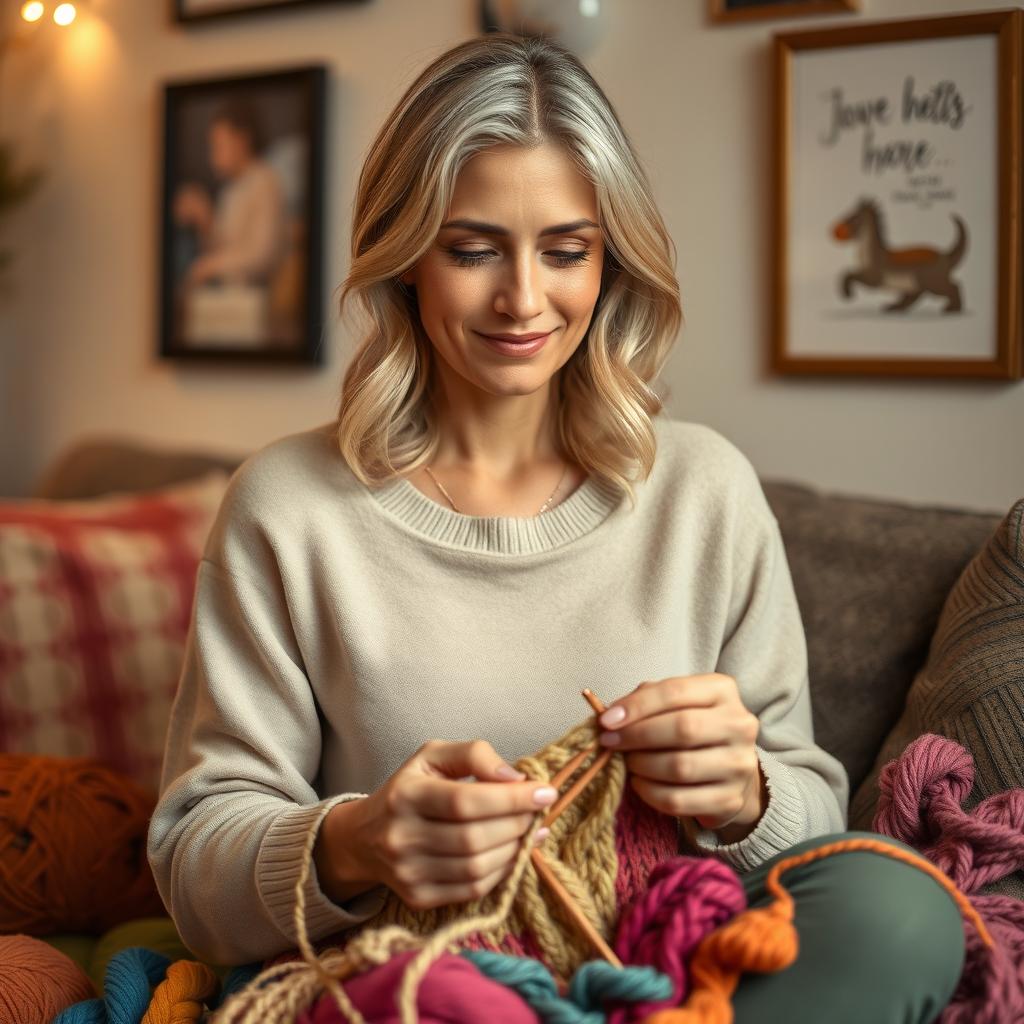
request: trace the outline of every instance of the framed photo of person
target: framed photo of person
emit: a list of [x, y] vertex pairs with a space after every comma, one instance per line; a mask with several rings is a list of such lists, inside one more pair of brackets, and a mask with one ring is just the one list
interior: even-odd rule
[[708, 13], [711, 20], [717, 22], [747, 22], [753, 20], [788, 18], [824, 14], [858, 12], [861, 8], [861, 0], [708, 0]]
[[775, 373], [1016, 379], [1022, 375], [1021, 92], [1024, 10], [1001, 10], [972, 14], [865, 24], [775, 35], [776, 108], [774, 310], [771, 367]]
[[322, 363], [321, 328], [325, 66], [314, 65], [233, 77], [172, 82], [164, 88], [164, 165], [160, 286], [160, 355], [173, 358]]
[[286, 8], [295, 8], [309, 6], [315, 4], [338, 3], [340, 0], [171, 0], [173, 17], [176, 22], [183, 23], [202, 21], [236, 15], [242, 15], [270, 10], [280, 11]]

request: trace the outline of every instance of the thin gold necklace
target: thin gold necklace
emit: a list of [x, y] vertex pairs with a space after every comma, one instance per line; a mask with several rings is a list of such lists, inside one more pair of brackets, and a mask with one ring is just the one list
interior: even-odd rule
[[[452, 506], [455, 511], [462, 514], [447, 491], [434, 475], [429, 467], [425, 466], [424, 468]], [[559, 480], [554, 490], [539, 510], [537, 515], [543, 514], [546, 510], [560, 487], [569, 467], [567, 463]]]

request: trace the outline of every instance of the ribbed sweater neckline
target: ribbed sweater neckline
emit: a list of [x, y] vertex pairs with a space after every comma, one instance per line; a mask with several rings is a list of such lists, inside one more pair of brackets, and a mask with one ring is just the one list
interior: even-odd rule
[[370, 491], [377, 503], [423, 537], [466, 550], [504, 554], [527, 554], [551, 550], [577, 539], [599, 526], [625, 497], [607, 481], [591, 474], [565, 499], [543, 514], [527, 517], [466, 515], [440, 504], [423, 493], [404, 476]]

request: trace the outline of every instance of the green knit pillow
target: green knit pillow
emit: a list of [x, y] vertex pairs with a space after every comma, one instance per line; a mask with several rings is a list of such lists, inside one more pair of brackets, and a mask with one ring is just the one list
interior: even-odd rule
[[[902, 716], [883, 743], [870, 775], [863, 782], [850, 805], [849, 828], [869, 831], [877, 802], [879, 773], [886, 763], [898, 757], [915, 738], [925, 733], [935, 733], [957, 741], [972, 754], [975, 765], [975, 784], [964, 806], [968, 811], [989, 795], [1024, 786], [1024, 497], [1015, 503], [981, 550], [969, 563], [947, 597], [930, 645], [927, 661], [912, 683]], [[999, 892], [1024, 898], [1024, 878], [1018, 873], [981, 889], [982, 893]]]

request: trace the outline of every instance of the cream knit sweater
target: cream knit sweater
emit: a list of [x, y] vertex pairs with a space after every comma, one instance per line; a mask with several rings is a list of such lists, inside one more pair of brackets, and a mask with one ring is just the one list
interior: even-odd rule
[[[332, 423], [282, 438], [250, 456], [232, 477], [199, 568], [185, 660], [167, 737], [160, 798], [150, 824], [148, 854], [159, 891], [185, 942], [197, 956], [211, 963], [249, 963], [295, 947], [293, 891], [306, 837], [335, 803], [375, 791], [426, 739], [486, 739], [510, 762], [542, 748], [590, 713], [579, 692], [589, 686], [608, 704], [643, 681], [717, 671], [735, 677], [744, 703], [762, 722], [757, 748], [769, 787], [769, 805], [757, 827], [740, 842], [721, 846], [711, 831], [700, 832], [701, 848], [743, 872], [805, 838], [845, 829], [848, 780], [842, 765], [813, 742], [805, 637], [779, 529], [750, 460], [708, 425], [657, 417], [658, 452], [652, 476], [637, 485], [637, 507], [593, 476], [543, 516], [519, 518], [466, 516], [432, 500], [402, 478], [371, 491], [354, 477], [332, 441]], [[381, 886], [339, 906], [323, 895], [312, 867], [306, 886], [307, 930], [312, 941], [368, 919], [384, 902]]]

